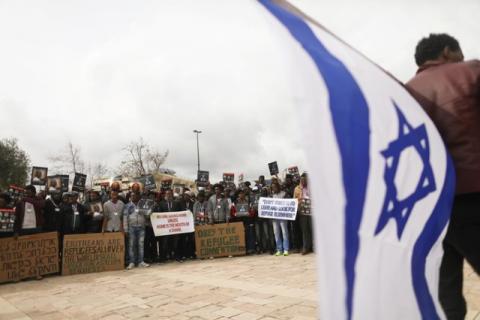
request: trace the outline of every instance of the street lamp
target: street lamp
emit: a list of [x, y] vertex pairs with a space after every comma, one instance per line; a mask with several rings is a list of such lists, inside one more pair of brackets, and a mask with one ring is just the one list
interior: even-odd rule
[[198, 171], [200, 171], [200, 163], [199, 146], [199, 134], [203, 132], [198, 130], [194, 130], [192, 131], [196, 134], [197, 148], [197, 157]]

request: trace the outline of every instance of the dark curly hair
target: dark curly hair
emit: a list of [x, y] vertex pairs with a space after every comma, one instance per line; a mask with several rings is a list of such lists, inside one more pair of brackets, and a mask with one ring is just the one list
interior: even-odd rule
[[458, 41], [453, 37], [449, 35], [444, 33], [440, 34], [432, 34], [427, 37], [422, 38], [418, 43], [416, 47], [415, 54], [415, 59], [417, 66], [423, 65], [426, 61], [430, 60], [434, 60], [438, 58], [446, 47], [453, 51], [457, 51], [461, 49]]

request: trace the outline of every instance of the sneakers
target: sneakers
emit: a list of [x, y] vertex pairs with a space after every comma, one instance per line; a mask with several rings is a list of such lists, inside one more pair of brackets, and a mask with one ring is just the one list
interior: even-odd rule
[[289, 254], [289, 252], [288, 251], [284, 251], [283, 255], [286, 256], [290, 255]]
[[278, 250], [275, 254], [275, 256], [280, 256], [283, 254], [279, 251]]
[[130, 270], [134, 268], [135, 266], [135, 264], [134, 263], [130, 263], [127, 267], [127, 270]]
[[138, 264], [139, 267], [146, 268], [150, 266], [149, 264], [142, 261], [142, 262]]

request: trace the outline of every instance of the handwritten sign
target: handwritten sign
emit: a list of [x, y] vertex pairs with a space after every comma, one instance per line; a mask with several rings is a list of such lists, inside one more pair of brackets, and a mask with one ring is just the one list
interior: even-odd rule
[[68, 235], [64, 235], [63, 246], [62, 275], [66, 275], [107, 271], [120, 270], [124, 270], [124, 254], [125, 250], [124, 241], [124, 235], [118, 231], [113, 233], [103, 233]]
[[259, 199], [258, 216], [262, 218], [276, 219], [287, 220], [295, 220], [298, 206], [298, 199], [291, 199], [269, 198], [262, 197]]
[[19, 239], [9, 238], [0, 238], [0, 282], [18, 281], [18, 280], [59, 272], [58, 247], [58, 234], [54, 232], [17, 237]]
[[180, 211], [178, 212], [162, 212], [164, 213], [155, 212], [150, 215], [150, 218], [154, 232], [155, 236], [161, 236], [177, 234], [194, 232], [194, 225], [193, 216], [192, 212], [188, 211]]
[[245, 245], [245, 236], [243, 222], [236, 222], [236, 223], [209, 225], [198, 225], [195, 229], [195, 235], [196, 253], [197, 257], [202, 258], [214, 257], [237, 256], [244, 255], [246, 254]]

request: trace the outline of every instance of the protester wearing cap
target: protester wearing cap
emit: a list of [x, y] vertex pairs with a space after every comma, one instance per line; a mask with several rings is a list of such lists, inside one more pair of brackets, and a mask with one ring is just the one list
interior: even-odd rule
[[111, 191], [110, 196], [111, 194], [111, 199], [104, 204], [104, 215], [102, 228], [102, 232], [124, 232], [123, 214], [124, 204], [123, 202], [119, 200], [118, 191]]

